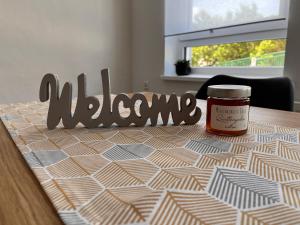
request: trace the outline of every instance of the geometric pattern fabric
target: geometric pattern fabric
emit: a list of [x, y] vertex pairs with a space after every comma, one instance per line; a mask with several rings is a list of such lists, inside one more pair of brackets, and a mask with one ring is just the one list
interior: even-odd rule
[[[0, 105], [1, 118], [15, 143], [51, 200], [61, 218], [66, 225], [113, 224], [252, 224], [300, 224], [300, 147], [299, 140], [300, 130], [250, 121], [248, 134], [238, 137], [221, 137], [205, 133], [204, 115], [198, 124], [190, 126], [161, 126], [151, 127], [107, 128], [87, 129], [80, 126], [72, 130], [60, 128], [50, 131], [46, 127], [47, 103], [32, 102], [20, 104]], [[126, 116], [126, 109], [121, 112]]]

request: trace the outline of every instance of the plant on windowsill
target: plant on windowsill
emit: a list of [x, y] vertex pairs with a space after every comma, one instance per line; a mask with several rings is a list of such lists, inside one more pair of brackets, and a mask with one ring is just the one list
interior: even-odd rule
[[178, 76], [189, 75], [191, 73], [191, 69], [190, 62], [189, 60], [178, 60], [175, 65], [176, 69], [176, 73]]

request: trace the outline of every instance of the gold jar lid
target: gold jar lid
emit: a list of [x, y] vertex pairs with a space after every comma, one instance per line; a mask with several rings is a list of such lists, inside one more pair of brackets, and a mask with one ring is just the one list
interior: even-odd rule
[[224, 98], [247, 98], [251, 96], [251, 88], [250, 86], [238, 85], [211, 85], [213, 86], [208, 86], [207, 95], [211, 97]]

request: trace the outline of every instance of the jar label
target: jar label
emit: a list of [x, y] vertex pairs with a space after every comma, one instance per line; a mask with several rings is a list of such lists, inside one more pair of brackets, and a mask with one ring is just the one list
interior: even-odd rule
[[246, 130], [248, 127], [249, 109], [249, 105], [239, 106], [230, 106], [216, 105], [212, 105], [211, 110], [211, 127], [214, 129], [228, 131], [235, 131]]

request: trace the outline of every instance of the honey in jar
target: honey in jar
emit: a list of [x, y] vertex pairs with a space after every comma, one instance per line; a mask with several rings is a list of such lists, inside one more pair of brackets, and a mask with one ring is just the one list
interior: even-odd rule
[[208, 86], [208, 90], [207, 109], [206, 128], [207, 132], [212, 133], [218, 135], [235, 136], [242, 135], [247, 133], [249, 117], [250, 101], [251, 91], [251, 87], [247, 86], [237, 85], [214, 85], [212, 86]]

